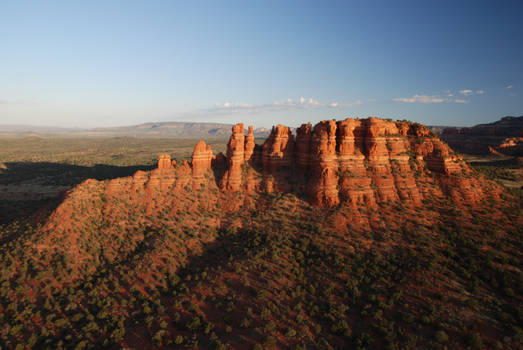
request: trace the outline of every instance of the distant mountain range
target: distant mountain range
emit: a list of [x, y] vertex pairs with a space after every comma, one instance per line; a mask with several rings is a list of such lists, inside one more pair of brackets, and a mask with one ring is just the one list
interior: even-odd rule
[[[0, 125], [0, 137], [103, 137], [145, 137], [143, 138], [156, 137], [197, 138], [227, 138], [230, 134], [233, 124], [188, 122], [159, 122], [157, 123], [146, 123], [138, 125], [117, 127], [111, 127], [87, 129], [32, 126], [16, 125]], [[258, 128], [254, 130], [255, 136], [264, 137], [268, 135], [271, 130], [266, 128]]]
[[433, 131], [439, 134], [440, 138], [446, 142], [454, 149], [463, 153], [480, 155], [491, 154], [499, 154], [523, 157], [523, 116], [518, 117], [506, 116], [495, 122], [486, 124], [481, 124], [471, 127], [446, 127], [439, 130], [432, 128]]
[[[231, 131], [232, 124], [198, 122], [152, 122], [129, 126], [96, 128], [88, 129], [14, 125], [0, 125], [0, 137], [10, 138], [15, 137], [115, 137], [156, 138], [199, 138], [203, 139], [218, 138], [227, 138]], [[523, 116], [517, 117], [506, 116], [493, 123], [476, 125], [472, 127], [428, 126], [432, 131], [438, 135], [452, 147], [463, 153], [478, 154], [500, 153], [515, 155], [520, 155], [523, 141]], [[264, 138], [268, 136], [271, 128], [256, 128], [254, 132], [255, 137]], [[291, 132], [295, 133], [295, 128], [291, 128]]]

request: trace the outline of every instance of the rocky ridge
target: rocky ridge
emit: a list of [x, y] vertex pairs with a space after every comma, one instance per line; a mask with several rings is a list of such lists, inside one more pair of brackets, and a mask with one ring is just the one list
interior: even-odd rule
[[[255, 145], [251, 126], [246, 137], [243, 123], [233, 126], [226, 154], [214, 155], [210, 146], [201, 141], [196, 144], [191, 162], [176, 163], [169, 155], [159, 155], [157, 169], [148, 172], [139, 171], [132, 176], [105, 181], [87, 180], [72, 190], [48, 221], [47, 231], [59, 225], [65, 230], [69, 224], [59, 219], [73, 214], [74, 208], [92, 205], [104, 199], [127, 200], [146, 215], [155, 215], [166, 210], [176, 214], [177, 208], [186, 204], [184, 200], [201, 192], [206, 194], [198, 204], [204, 207], [218, 206], [237, 211], [249, 196], [264, 193], [291, 193], [317, 207], [330, 207], [342, 205], [357, 208], [376, 209], [380, 203], [400, 203], [404, 206], [421, 206], [424, 200], [449, 200], [457, 204], [474, 205], [490, 199], [497, 200], [502, 190], [500, 186], [473, 173], [465, 161], [423, 125], [405, 122], [393, 122], [376, 118], [360, 119], [349, 118], [341, 121], [329, 120], [314, 125], [305, 124], [297, 129], [295, 138], [289, 127], [278, 125], [272, 128], [270, 135], [262, 145]], [[99, 215], [110, 217], [116, 210], [104, 210], [103, 204]], [[96, 204], [94, 208], [99, 209], [101, 204]]]
[[321, 122], [315, 125], [305, 124], [296, 129], [296, 137], [289, 127], [281, 125], [274, 126], [269, 136], [261, 146], [254, 143], [253, 127], [249, 127], [246, 136], [243, 123], [233, 126], [226, 153], [214, 155], [210, 146], [199, 140], [194, 149], [191, 162], [178, 164], [166, 154], [158, 156], [158, 169], [148, 172], [139, 171], [132, 177], [115, 179], [104, 183], [108, 193], [118, 195], [123, 188], [132, 193], [144, 192], [149, 198], [148, 213], [155, 204], [162, 202], [162, 192], [176, 193], [181, 189], [201, 190], [205, 188], [217, 190], [225, 197], [238, 193], [247, 194], [282, 192], [292, 193], [318, 207], [330, 207], [342, 204], [355, 207], [360, 206], [374, 208], [380, 203], [400, 202], [406, 205], [419, 206], [424, 199], [448, 197], [453, 202], [471, 205], [481, 202], [490, 196], [497, 198], [501, 188], [472, 173], [466, 162], [426, 127], [416, 123], [388, 121], [376, 118], [360, 119], [347, 118], [341, 121], [330, 120]]
[[[349, 118], [341, 121], [329, 120], [314, 125], [304, 124], [293, 133], [289, 127], [277, 124], [262, 145], [255, 145], [251, 127], [246, 136], [243, 123], [233, 126], [226, 154], [213, 154], [211, 147], [202, 141], [196, 143], [191, 162], [174, 162], [169, 155], [159, 155], [157, 170], [136, 172], [133, 176], [104, 181], [88, 180], [69, 192], [44, 225], [41, 238], [32, 243], [36, 256], [43, 254], [66, 254], [72, 265], [81, 270], [83, 266], [95, 267], [96, 255], [103, 250], [96, 237], [85, 236], [82, 232], [93, 232], [101, 237], [111, 237], [115, 244], [114, 248], [104, 250], [104, 259], [112, 261], [133, 245], [124, 238], [131, 232], [141, 232], [143, 227], [154, 226], [157, 218], [169, 220], [173, 228], [186, 233], [206, 227], [212, 231], [228, 220], [230, 215], [242, 210], [252, 210], [263, 203], [259, 197], [265, 195], [290, 194], [316, 208], [341, 208], [337, 225], [340, 229], [349, 225], [370, 225], [372, 215], [380, 215], [381, 206], [420, 209], [427, 203], [445, 202], [464, 207], [481, 207], [492, 201], [497, 201], [502, 191], [501, 186], [487, 180], [472, 171], [465, 161], [423, 125], [405, 122], [392, 122], [376, 118], [360, 119]], [[194, 239], [192, 250], [199, 250], [206, 238]], [[86, 220], [77, 217], [77, 212], [90, 214]], [[214, 214], [207, 218], [202, 212]], [[366, 216], [357, 212], [374, 213]], [[75, 247], [63, 251], [65, 247]]]
[[[448, 195], [455, 201], [471, 204], [483, 200], [485, 187], [472, 173], [466, 163], [428, 129], [420, 124], [388, 121], [376, 118], [362, 119], [347, 119], [340, 121], [323, 121], [314, 126], [306, 123], [296, 130], [296, 139], [288, 126], [276, 125], [262, 146], [253, 148], [252, 142], [244, 143], [243, 123], [236, 125], [228, 145], [225, 176], [219, 181], [221, 190], [238, 191], [244, 185], [262, 192], [293, 192], [306, 198], [311, 204], [322, 207], [332, 207], [341, 203], [374, 207], [379, 202], [400, 201], [419, 206], [421, 201], [435, 194], [439, 196]], [[258, 175], [257, 181], [247, 172], [242, 171], [242, 167], [248, 161]]]
[[517, 117], [512, 117], [508, 116], [490, 124], [482, 124], [471, 127], [448, 127], [442, 130], [440, 137], [452, 147], [458, 151], [465, 153], [478, 155], [495, 154], [500, 154], [514, 156], [523, 156], [523, 116]]

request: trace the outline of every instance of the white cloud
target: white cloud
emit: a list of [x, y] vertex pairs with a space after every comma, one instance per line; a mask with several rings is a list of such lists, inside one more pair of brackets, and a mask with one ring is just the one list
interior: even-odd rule
[[[407, 103], [420, 103], [424, 104], [437, 103], [470, 103], [470, 100], [461, 98], [453, 97], [455, 96], [450, 90], [446, 90], [442, 95], [422, 95], [416, 94], [411, 97], [395, 98], [392, 100], [396, 102]], [[479, 95], [484, 94], [484, 90], [478, 90], [474, 91], [470, 89], [459, 90], [459, 94], [467, 97], [473, 95], [474, 93]]]
[[465, 90], [460, 90], [459, 93], [465, 96], [469, 96], [473, 94], [474, 92], [472, 90], [468, 89], [463, 89]]
[[236, 108], [250, 108], [254, 106], [251, 104], [242, 103], [238, 102], [227, 102], [220, 104], [216, 104], [215, 107], [219, 109]]
[[[275, 108], [279, 110], [284, 109], [304, 109], [321, 108], [325, 108], [329, 107], [332, 108], [347, 107], [351, 107], [363, 104], [360, 100], [352, 102], [336, 102], [338, 101], [330, 102], [324, 102], [317, 100], [313, 98], [307, 98], [301, 97], [296, 100], [290, 98], [283, 100], [273, 102], [272, 105]], [[258, 107], [268, 107], [271, 105], [261, 105]]]
[[307, 98], [301, 97], [297, 100], [294, 100], [290, 98], [283, 100], [273, 102], [273, 105], [278, 106], [304, 107], [309, 107], [326, 106], [327, 104], [319, 102], [318, 100], [311, 98]]
[[426, 104], [433, 103], [441, 103], [446, 101], [442, 98], [438, 96], [420, 95], [415, 94], [411, 97], [405, 98], [395, 98], [392, 100], [396, 102], [409, 103], [422, 103]]
[[506, 89], [512, 89], [513, 87], [513, 85], [510, 85], [506, 86]]
[[288, 98], [283, 100], [275, 101], [269, 104], [254, 104], [238, 102], [233, 102], [217, 103], [214, 107], [201, 111], [205, 113], [228, 114], [233, 113], [246, 113], [250, 114], [268, 112], [272, 112], [294, 110], [317, 109], [326, 108], [334, 108], [351, 107], [363, 104], [360, 100], [352, 102], [339, 102], [335, 101], [331, 102], [323, 102], [313, 98], [301, 97], [297, 99]]

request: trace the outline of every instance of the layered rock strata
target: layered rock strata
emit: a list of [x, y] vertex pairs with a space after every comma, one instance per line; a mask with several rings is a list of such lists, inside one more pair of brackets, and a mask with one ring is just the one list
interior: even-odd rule
[[236, 191], [240, 189], [242, 181], [242, 176], [245, 151], [245, 137], [244, 124], [240, 123], [232, 127], [232, 134], [227, 145], [226, 160], [226, 170], [221, 182], [220, 187], [227, 190]]
[[[472, 185], [471, 171], [465, 162], [427, 128], [419, 124], [404, 122], [394, 122], [376, 118], [360, 119], [349, 118], [342, 121], [323, 121], [314, 126], [306, 123], [296, 130], [296, 139], [288, 127], [281, 125], [273, 127], [270, 135], [261, 147], [254, 147], [250, 131], [245, 139], [243, 124], [236, 125], [228, 145], [225, 174], [221, 182], [221, 189], [237, 191], [248, 185], [249, 190], [256, 188], [266, 192], [280, 191], [284, 192], [293, 191], [303, 195], [313, 205], [325, 207], [335, 206], [341, 203], [374, 207], [376, 203], [402, 201], [414, 205], [420, 205], [423, 199], [428, 196], [447, 194], [460, 201], [474, 203], [484, 197], [479, 185]], [[252, 176], [246, 176], [242, 168], [246, 160], [262, 175], [258, 184], [253, 185]], [[453, 186], [467, 189], [455, 190]]]
[[167, 169], [171, 167], [172, 166], [171, 159], [170, 155], [166, 154], [162, 154], [158, 156], [158, 161], [157, 165], [158, 169]]
[[407, 122], [394, 122], [376, 118], [360, 119], [349, 118], [341, 121], [329, 120], [314, 125], [305, 124], [297, 129], [295, 136], [290, 128], [282, 125], [275, 126], [263, 145], [255, 145], [251, 126], [246, 135], [243, 124], [234, 125], [225, 156], [221, 154], [214, 156], [210, 146], [201, 141], [196, 144], [191, 161], [174, 166], [169, 155], [161, 155], [158, 159], [158, 169], [149, 172], [139, 171], [133, 177], [114, 179], [103, 184], [105, 194], [109, 198], [121, 198], [129, 195], [129, 203], [143, 203], [144, 213], [150, 215], [166, 209], [163, 196], [186, 196], [190, 192], [196, 195], [205, 189], [211, 189], [215, 199], [230, 208], [239, 208], [246, 194], [279, 192], [292, 193], [316, 206], [327, 207], [342, 205], [355, 207], [374, 208], [380, 203], [399, 203], [410, 206], [421, 206], [424, 200], [441, 199], [457, 203], [472, 204], [484, 201], [489, 196], [499, 195], [500, 188], [473, 173], [466, 163], [428, 129], [421, 125]]
[[211, 169], [212, 162], [214, 158], [212, 150], [210, 146], [203, 141], [199, 141], [195, 146], [192, 156], [192, 170], [193, 188], [198, 189], [204, 181], [205, 175], [208, 174]]
[[[209, 145], [202, 141], [195, 145], [191, 163], [184, 161], [174, 167], [169, 155], [161, 155], [158, 159], [158, 168], [151, 171], [138, 171], [133, 176], [103, 181], [87, 180], [70, 191], [51, 216], [42, 230], [48, 233], [32, 245], [37, 257], [61, 254], [72, 264], [74, 272], [87, 270], [105, 261], [114, 261], [126, 246], [128, 237], [139, 237], [144, 227], [157, 225], [157, 218], [170, 221], [177, 230], [174, 236], [185, 235], [190, 238], [197, 232], [212, 232], [240, 210], [257, 208], [261, 203], [257, 194], [276, 192], [291, 193], [317, 207], [340, 207], [331, 212], [346, 215], [356, 209], [368, 216], [370, 225], [372, 215], [380, 215], [378, 208], [390, 213], [392, 203], [393, 213], [402, 214], [395, 207], [409, 207], [423, 213], [424, 199], [433, 204], [449, 203], [467, 206], [487, 206], [490, 200], [499, 200], [501, 186], [486, 180], [472, 171], [463, 160], [424, 126], [406, 122], [394, 122], [375, 118], [361, 119], [347, 119], [341, 121], [327, 120], [314, 125], [305, 124], [296, 130], [296, 138], [289, 127], [277, 125], [262, 146], [255, 145], [251, 127], [246, 136], [243, 124], [234, 125], [225, 156], [220, 153], [215, 157]], [[183, 250], [199, 250], [205, 238], [193, 237]], [[108, 238], [122, 245], [113, 250], [102, 249], [101, 242]], [[357, 224], [362, 220], [359, 214], [342, 219]], [[86, 220], [77, 220], [77, 212], [90, 214]], [[94, 254], [88, 252], [103, 252], [103, 260]], [[94, 236], [82, 234], [89, 231]], [[207, 216], [201, 212], [213, 213]]]
[[255, 147], [255, 138], [253, 132], [253, 126], [249, 126], [248, 129], [248, 133], [245, 139], [244, 150], [244, 156], [245, 162], [250, 162], [251, 158], [253, 155]]

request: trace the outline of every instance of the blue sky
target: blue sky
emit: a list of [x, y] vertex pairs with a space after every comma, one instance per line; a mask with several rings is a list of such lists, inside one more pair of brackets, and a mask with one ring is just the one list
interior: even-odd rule
[[433, 125], [472, 125], [496, 120], [505, 115], [523, 115], [523, 1], [243, 1], [4, 1], [0, 2], [0, 124], [25, 124], [74, 127], [127, 125], [153, 121], [184, 121], [243, 122], [260, 126], [269, 126], [278, 123], [294, 126], [324, 119], [374, 116], [397, 119], [407, 119]]

